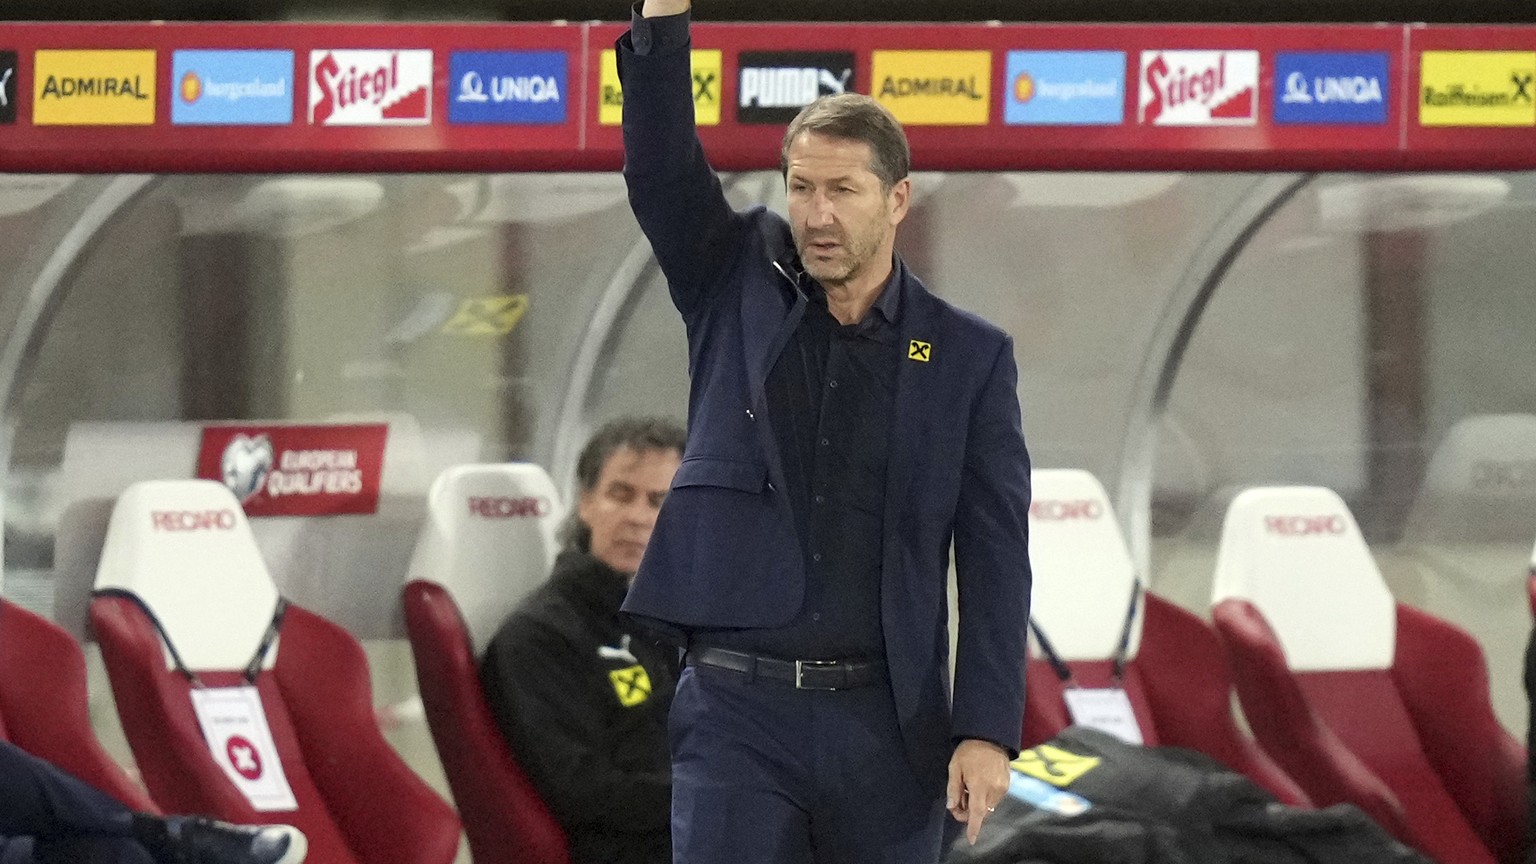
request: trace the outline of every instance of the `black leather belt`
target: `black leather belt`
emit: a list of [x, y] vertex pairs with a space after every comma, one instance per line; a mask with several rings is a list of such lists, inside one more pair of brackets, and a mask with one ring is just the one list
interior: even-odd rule
[[716, 647], [698, 647], [687, 650], [686, 663], [724, 669], [757, 678], [764, 678], [790, 684], [798, 690], [840, 690], [869, 686], [885, 680], [886, 670], [884, 661], [790, 660], [761, 656]]

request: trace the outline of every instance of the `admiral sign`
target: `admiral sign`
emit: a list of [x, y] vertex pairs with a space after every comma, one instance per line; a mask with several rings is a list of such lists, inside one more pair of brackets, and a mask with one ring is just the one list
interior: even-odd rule
[[1388, 55], [1384, 53], [1293, 52], [1276, 54], [1274, 120], [1282, 124], [1380, 125], [1387, 122], [1390, 87]]
[[737, 122], [745, 124], [788, 124], [801, 109], [821, 97], [855, 91], [854, 54], [850, 52], [743, 52], [738, 57]]
[[198, 462], [197, 477], [222, 482], [241, 502], [247, 516], [303, 516], [374, 513], [377, 509], [387, 428], [384, 424], [321, 426], [221, 426], [204, 428]]
[[873, 51], [872, 56], [872, 96], [902, 123], [910, 125], [986, 125], [990, 115], [991, 52], [985, 51], [908, 50], [904, 51]]
[[14, 51], [0, 51], [0, 124], [11, 124], [15, 122], [18, 87], [17, 81], [18, 63], [18, 54]]
[[1259, 57], [1256, 51], [1181, 50], [1177, 51], [1143, 51], [1141, 57], [1139, 120], [1142, 124], [1160, 126], [1251, 126], [1257, 123], [1257, 97], [1259, 74]]
[[432, 50], [345, 50], [315, 50], [310, 53], [310, 82], [309, 121], [312, 125], [347, 126], [427, 125], [431, 122], [432, 82]]
[[152, 50], [37, 50], [34, 58], [33, 83], [34, 88], [33, 121], [35, 125], [154, 125], [156, 103], [156, 52]]
[[450, 85], [449, 120], [455, 124], [559, 124], [566, 122], [568, 107], [568, 62], [566, 53], [558, 51], [464, 51], [451, 54], [449, 78]]

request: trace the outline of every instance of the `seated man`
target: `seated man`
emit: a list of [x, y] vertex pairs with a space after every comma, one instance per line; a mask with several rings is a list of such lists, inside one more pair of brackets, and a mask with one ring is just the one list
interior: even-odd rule
[[670, 765], [665, 723], [677, 677], [677, 652], [627, 632], [617, 614], [644, 552], [684, 448], [685, 432], [673, 422], [648, 419], [625, 419], [603, 426], [585, 446], [577, 462], [578, 498], [551, 579], [510, 614], [489, 645], [481, 667], [482, 685], [503, 734], [567, 834], [573, 864], [666, 864], [670, 861]]
[[303, 860], [308, 846], [303, 834], [291, 826], [238, 826], [195, 817], [162, 817], [137, 813], [93, 787], [5, 741], [0, 741], [0, 864], [297, 864]]

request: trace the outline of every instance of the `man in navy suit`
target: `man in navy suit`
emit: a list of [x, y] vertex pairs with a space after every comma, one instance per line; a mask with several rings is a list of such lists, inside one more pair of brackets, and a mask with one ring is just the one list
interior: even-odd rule
[[[624, 608], [687, 649], [671, 716], [674, 860], [683, 864], [937, 862], [946, 806], [972, 840], [1008, 785], [1007, 761], [1019, 746], [1030, 575], [1027, 547], [1029, 461], [1022, 433], [1012, 342], [1003, 331], [932, 296], [894, 253], [895, 232], [910, 206], [909, 150], [900, 124], [868, 96], [844, 95], [819, 100], [790, 123], [782, 150], [789, 219], [758, 208], [734, 213], [706, 160], [693, 123], [688, 0], [644, 0], [617, 46], [624, 101], [625, 173], [632, 209], [651, 243], [687, 330], [691, 386], [687, 448]], [[952, 700], [949, 687], [946, 581], [952, 546], [959, 588], [959, 633]]]

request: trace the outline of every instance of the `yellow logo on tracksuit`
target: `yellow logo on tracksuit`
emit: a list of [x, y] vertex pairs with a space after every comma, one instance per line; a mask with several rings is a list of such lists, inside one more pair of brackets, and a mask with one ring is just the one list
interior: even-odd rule
[[644, 703], [649, 699], [652, 691], [652, 684], [643, 666], [637, 664], [623, 669], [610, 670], [609, 676], [620, 704], [626, 707], [634, 707]]

